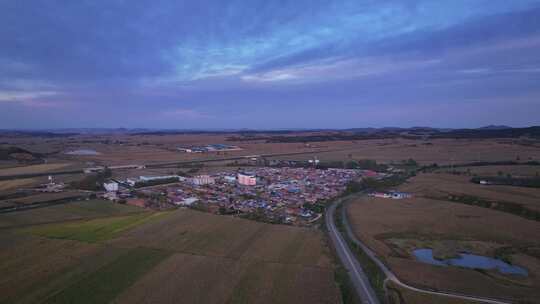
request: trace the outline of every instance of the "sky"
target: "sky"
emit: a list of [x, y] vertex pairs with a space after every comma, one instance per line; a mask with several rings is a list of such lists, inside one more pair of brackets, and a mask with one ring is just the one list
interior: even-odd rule
[[540, 0], [347, 0], [333, 1], [311, 0], [199, 0], [193, 1], [171, 0], [138, 1], [110, 0], [97, 1], [0, 0], [0, 129], [96, 128], [225, 129], [270, 129], [434, 126], [439, 127], [470, 128], [494, 124], [516, 126], [540, 125]]

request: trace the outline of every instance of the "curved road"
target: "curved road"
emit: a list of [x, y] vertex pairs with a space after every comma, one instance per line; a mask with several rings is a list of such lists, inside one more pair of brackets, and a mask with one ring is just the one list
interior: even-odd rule
[[[349, 272], [354, 286], [363, 302], [364, 303], [379, 303], [372, 289], [366, 276], [357, 260], [337, 229], [334, 222], [334, 215], [336, 207], [346, 199], [344, 198], [338, 200], [329, 207], [326, 214], [326, 225], [335, 248], [341, 261]], [[510, 302], [495, 299], [479, 297], [461, 294], [435, 291], [426, 289], [421, 289], [404, 283], [383, 263], [379, 260], [375, 253], [360, 241], [356, 237], [352, 231], [348, 222], [345, 212], [345, 207], [342, 210], [343, 225], [349, 238], [361, 248], [380, 268], [386, 274], [386, 279], [402, 287], [416, 292], [465, 300], [475, 301], [480, 303], [501, 304], [510, 304]]]

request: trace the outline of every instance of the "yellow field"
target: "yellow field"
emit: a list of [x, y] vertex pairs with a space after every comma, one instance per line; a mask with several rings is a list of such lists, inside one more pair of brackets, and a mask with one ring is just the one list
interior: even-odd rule
[[0, 191], [3, 191], [15, 189], [25, 186], [32, 185], [36, 183], [36, 179], [30, 178], [26, 178], [28, 179], [22, 179], [10, 180], [0, 181]]

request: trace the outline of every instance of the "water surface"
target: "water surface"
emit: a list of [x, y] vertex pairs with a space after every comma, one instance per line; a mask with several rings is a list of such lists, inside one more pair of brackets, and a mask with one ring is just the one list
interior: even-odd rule
[[514, 274], [526, 276], [528, 275], [527, 269], [507, 263], [499, 259], [492, 258], [479, 255], [464, 253], [459, 254], [460, 257], [443, 260], [434, 259], [432, 249], [424, 248], [413, 250], [414, 257], [419, 261], [433, 265], [446, 266], [453, 266], [482, 269], [488, 270], [495, 269], [504, 274]]
[[96, 151], [91, 149], [77, 149], [79, 150], [74, 150], [66, 152], [65, 154], [72, 155], [97, 155], [102, 154]]

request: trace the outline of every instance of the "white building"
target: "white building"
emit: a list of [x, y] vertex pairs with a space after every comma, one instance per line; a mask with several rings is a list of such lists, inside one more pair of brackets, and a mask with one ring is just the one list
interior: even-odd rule
[[118, 200], [118, 197], [116, 192], [108, 192], [103, 195], [103, 198], [109, 200], [114, 201]]
[[197, 176], [192, 179], [192, 183], [195, 185], [200, 185], [213, 184], [215, 183], [215, 179], [212, 177], [208, 175], [200, 175], [198, 176]]
[[180, 205], [186, 206], [190, 206], [196, 202], [200, 200], [199, 199], [195, 197], [188, 197], [190, 198], [186, 198], [180, 202]]
[[103, 184], [104, 187], [107, 192], [114, 192], [118, 191], [119, 186], [118, 183], [114, 182], [107, 182]]
[[146, 182], [149, 181], [167, 179], [179, 179], [181, 178], [177, 175], [169, 175], [165, 176], [141, 176], [139, 177], [140, 181]]
[[239, 173], [238, 176], [238, 182], [242, 185], [250, 185], [248, 186], [256, 185], [256, 177], [254, 174], [246, 173]]

